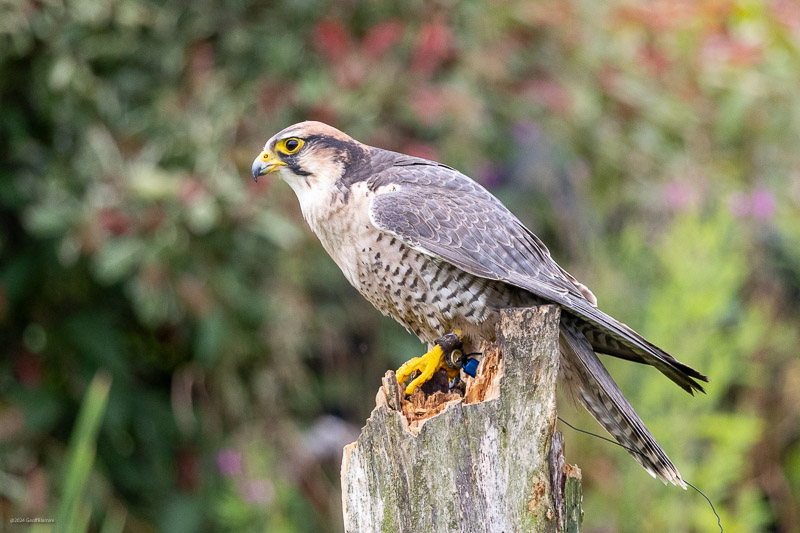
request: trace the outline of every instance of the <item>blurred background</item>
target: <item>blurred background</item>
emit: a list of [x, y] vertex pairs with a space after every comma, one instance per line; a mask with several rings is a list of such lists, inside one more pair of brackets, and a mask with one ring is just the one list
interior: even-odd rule
[[[323, 120], [367, 143], [446, 162], [490, 188], [549, 245], [556, 259], [595, 291], [602, 308], [711, 378], [707, 394], [692, 398], [652, 369], [607, 359], [611, 373], [683, 474], [715, 502], [727, 532], [800, 531], [800, 7], [792, 0], [612, 0], [336, 2], [330, 1], [5, 0], [0, 12], [0, 531], [26, 530], [9, 519], [40, 516], [94, 531], [341, 531], [339, 467], [341, 447], [355, 438], [372, 408], [382, 374], [420, 351], [421, 344], [352, 290], [305, 224], [289, 187], [268, 177], [253, 184], [249, 166], [270, 135], [301, 119]], [[701, 496], [653, 481], [622, 449], [563, 427], [569, 460], [582, 468], [586, 532], [716, 531], [716, 520]], [[563, 400], [560, 415], [583, 429], [602, 431], [583, 411]]]

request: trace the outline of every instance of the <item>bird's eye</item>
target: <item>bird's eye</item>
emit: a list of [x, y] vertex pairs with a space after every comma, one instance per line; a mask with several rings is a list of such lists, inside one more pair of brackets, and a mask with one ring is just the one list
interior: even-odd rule
[[283, 151], [287, 154], [291, 154], [295, 153], [303, 146], [304, 142], [302, 139], [296, 138], [290, 138], [283, 141], [282, 144]]

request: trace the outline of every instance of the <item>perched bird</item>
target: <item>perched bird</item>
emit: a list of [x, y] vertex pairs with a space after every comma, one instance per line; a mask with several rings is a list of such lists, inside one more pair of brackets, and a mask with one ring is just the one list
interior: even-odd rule
[[408, 395], [441, 368], [457, 373], [444, 359], [452, 332], [467, 340], [493, 339], [500, 309], [552, 303], [561, 306], [560, 345], [562, 378], [567, 387], [601, 425], [654, 477], [686, 488], [680, 474], [633, 409], [598, 358], [597, 352], [653, 366], [689, 393], [704, 390], [698, 382], [709, 379], [652, 344], [630, 328], [598, 309], [594, 294], [553, 260], [546, 246], [485, 188], [455, 169], [436, 162], [368, 146], [323, 123], [307, 121], [289, 127], [271, 137], [251, 167], [253, 178], [275, 171], [297, 194], [304, 218], [350, 283], [382, 313], [389, 315], [432, 347], [428, 353], [403, 365], [397, 372], [401, 384], [417, 369], [422, 373], [405, 388]]

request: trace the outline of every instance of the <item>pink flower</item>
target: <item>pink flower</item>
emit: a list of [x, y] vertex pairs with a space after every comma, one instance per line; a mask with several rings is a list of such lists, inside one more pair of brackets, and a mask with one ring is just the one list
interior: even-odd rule
[[698, 199], [699, 194], [694, 184], [687, 180], [683, 179], [669, 181], [665, 186], [664, 197], [667, 205], [674, 210], [684, 210], [696, 204]]
[[242, 456], [238, 451], [227, 448], [219, 451], [216, 456], [216, 465], [222, 475], [226, 477], [231, 477], [242, 473]]
[[773, 193], [766, 189], [760, 188], [753, 191], [751, 195], [751, 206], [753, 218], [764, 220], [770, 220], [774, 214], [776, 206], [776, 201]]
[[774, 194], [769, 190], [765, 188], [757, 188], [748, 194], [742, 191], [737, 191], [730, 194], [727, 199], [728, 208], [735, 218], [740, 218], [751, 217], [755, 219], [764, 220], [768, 220], [772, 218], [775, 212], [776, 206], [776, 200]]

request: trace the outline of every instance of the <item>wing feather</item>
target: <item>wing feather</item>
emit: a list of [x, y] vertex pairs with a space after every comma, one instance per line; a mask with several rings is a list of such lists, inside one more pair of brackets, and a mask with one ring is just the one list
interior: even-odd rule
[[[547, 247], [498, 200], [481, 186], [466, 176], [449, 167], [421, 159], [404, 156], [394, 165], [384, 169], [373, 181], [372, 186], [377, 193], [370, 203], [370, 218], [377, 228], [394, 236], [419, 251], [448, 262], [473, 275], [511, 284], [557, 304], [586, 323], [587, 327], [597, 328], [622, 344], [607, 350], [612, 355], [652, 365], [687, 391], [703, 390], [697, 380], [708, 381], [707, 377], [647, 341], [632, 329], [598, 309], [594, 295], [553, 260]], [[598, 351], [604, 352], [602, 345], [592, 345]]]

